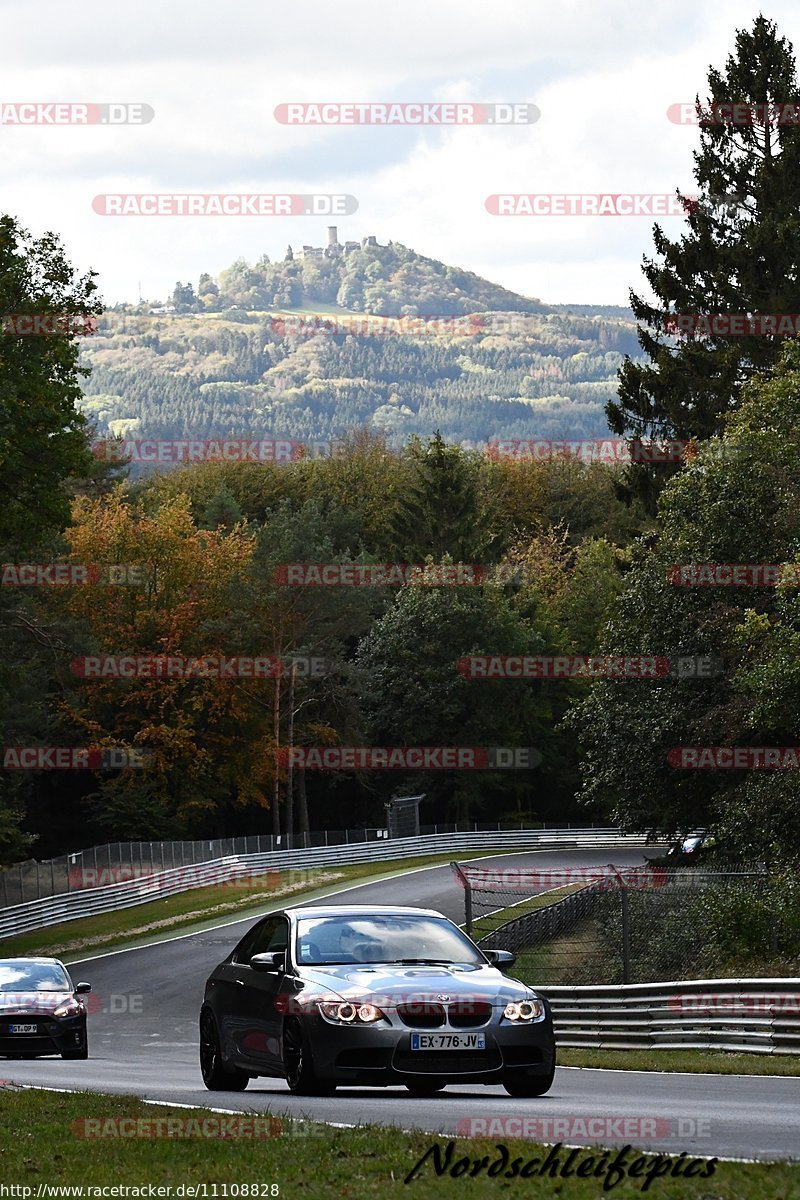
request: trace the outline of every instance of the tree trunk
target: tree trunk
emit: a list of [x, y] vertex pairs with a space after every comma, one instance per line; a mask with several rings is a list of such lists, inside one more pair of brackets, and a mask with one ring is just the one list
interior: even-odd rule
[[272, 809], [272, 827], [274, 836], [279, 836], [281, 832], [281, 827], [279, 807], [280, 795], [280, 767], [279, 762], [281, 677], [278, 671], [275, 680], [275, 687], [273, 707], [274, 722], [273, 726], [274, 736], [274, 779]]
[[304, 767], [299, 766], [297, 771], [298, 795], [298, 816], [299, 832], [304, 833], [309, 832], [309, 825], [307, 805], [305, 771]]
[[297, 662], [293, 660], [289, 683], [289, 723], [286, 801], [285, 824], [290, 846], [291, 838], [294, 832], [293, 760], [294, 728], [294, 716], [295, 686]]

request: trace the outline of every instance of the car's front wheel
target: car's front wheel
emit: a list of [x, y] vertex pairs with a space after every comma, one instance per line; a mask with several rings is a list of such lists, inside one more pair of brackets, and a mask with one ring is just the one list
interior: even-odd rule
[[295, 1018], [285, 1022], [282, 1043], [282, 1049], [284, 1068], [287, 1084], [292, 1092], [299, 1095], [331, 1095], [335, 1090], [335, 1083], [318, 1079], [313, 1061], [313, 1057], [306, 1032], [300, 1020]]
[[553, 1083], [555, 1068], [555, 1063], [550, 1072], [543, 1075], [521, 1071], [508, 1074], [502, 1080], [503, 1085], [508, 1094], [515, 1097], [532, 1097], [544, 1095], [549, 1091]]
[[216, 1023], [211, 1013], [207, 1010], [201, 1015], [200, 1028], [200, 1065], [204, 1084], [208, 1090], [223, 1091], [241, 1091], [246, 1088], [250, 1077], [247, 1073], [227, 1065], [223, 1060]]
[[88, 1049], [88, 1041], [84, 1036], [84, 1041], [82, 1046], [61, 1051], [61, 1055], [62, 1059], [71, 1060], [85, 1060], [89, 1058]]
[[418, 1079], [409, 1079], [405, 1080], [405, 1086], [411, 1094], [420, 1097], [431, 1096], [443, 1090], [446, 1086], [446, 1081], [434, 1078], [420, 1078]]

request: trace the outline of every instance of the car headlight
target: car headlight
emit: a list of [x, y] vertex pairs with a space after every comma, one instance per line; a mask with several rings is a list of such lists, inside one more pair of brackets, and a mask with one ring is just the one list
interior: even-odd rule
[[382, 1019], [386, 1019], [384, 1013], [375, 1005], [368, 1003], [357, 1004], [349, 1002], [337, 1002], [319, 1001], [318, 1006], [323, 1017], [332, 1022], [349, 1025], [357, 1024], [373, 1024]]
[[83, 1007], [75, 998], [71, 998], [58, 1006], [53, 1012], [53, 1016], [59, 1018], [75, 1017], [81, 1015], [84, 1011]]
[[511, 1002], [505, 1006], [503, 1015], [507, 1019], [513, 1021], [529, 1021], [542, 1019], [545, 1014], [544, 1004], [538, 999]]

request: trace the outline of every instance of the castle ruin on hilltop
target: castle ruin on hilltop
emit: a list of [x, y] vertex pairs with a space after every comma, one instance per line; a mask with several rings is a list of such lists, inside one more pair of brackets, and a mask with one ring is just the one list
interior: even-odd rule
[[362, 238], [360, 242], [356, 240], [350, 240], [340, 243], [338, 239], [338, 229], [336, 225], [328, 227], [328, 239], [326, 247], [316, 247], [308, 245], [303, 245], [302, 249], [293, 250], [290, 244], [287, 250], [285, 260], [336, 258], [351, 253], [356, 250], [378, 245], [376, 237], [372, 235]]

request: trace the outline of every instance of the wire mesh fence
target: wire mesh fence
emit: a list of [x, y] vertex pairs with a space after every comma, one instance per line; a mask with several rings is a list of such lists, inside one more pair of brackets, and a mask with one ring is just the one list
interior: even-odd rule
[[[80, 850], [45, 861], [30, 860], [0, 869], [0, 908], [90, 888], [107, 886], [128, 880], [144, 878], [161, 871], [190, 866], [235, 855], [272, 853], [280, 851], [384, 841], [403, 834], [388, 827], [362, 827], [320, 830], [278, 835], [267, 834], [198, 840], [111, 843]], [[541, 823], [521, 824], [509, 821], [493, 823], [462, 822], [421, 825], [419, 835], [481, 831], [509, 831], [521, 828], [535, 830], [548, 828]]]
[[768, 893], [770, 878], [764, 864], [719, 868], [639, 866], [631, 867], [568, 868], [560, 870], [482, 868], [454, 862], [453, 868], [465, 891], [465, 928], [480, 946], [513, 951], [518, 956], [513, 974], [528, 983], [569, 985], [647, 983], [663, 980], [701, 978], [708, 972], [710, 945], [721, 923], [714, 915], [738, 907], [741, 912]]

